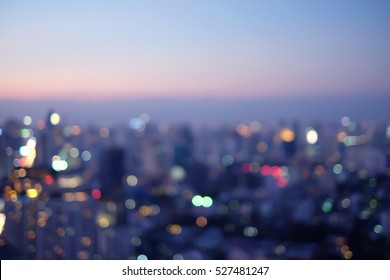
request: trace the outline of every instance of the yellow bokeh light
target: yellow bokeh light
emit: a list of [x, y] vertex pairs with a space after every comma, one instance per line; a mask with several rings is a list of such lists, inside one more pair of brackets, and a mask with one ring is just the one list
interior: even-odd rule
[[36, 156], [36, 152], [35, 148], [30, 148], [30, 150], [29, 154], [25, 157], [23, 159], [23, 166], [26, 167], [32, 167], [34, 163]]
[[0, 214], [0, 234], [1, 234], [4, 228], [5, 222], [6, 222], [6, 218], [5, 214], [1, 213]]
[[139, 210], [140, 215], [145, 216], [151, 216], [153, 213], [153, 211], [151, 207], [144, 205], [140, 207]]
[[96, 220], [98, 225], [102, 228], [108, 228], [113, 222], [113, 217], [104, 213], [101, 213], [97, 215]]
[[250, 136], [251, 132], [250, 127], [245, 124], [242, 123], [237, 126], [236, 131], [240, 136], [245, 137], [245, 138]]
[[9, 193], [9, 196], [12, 202], [13, 200], [13, 202], [17, 201], [18, 197], [18, 196], [15, 190], [11, 190]]
[[19, 169], [18, 172], [18, 177], [22, 177], [20, 178], [26, 177], [27, 173], [27, 171], [26, 170], [22, 168], [23, 169]]
[[36, 189], [32, 188], [33, 189], [27, 189], [26, 192], [27, 197], [31, 199], [34, 199], [38, 197], [38, 191]]
[[107, 228], [110, 224], [108, 219], [104, 217], [103, 217], [99, 219], [99, 225], [103, 228]]
[[344, 254], [344, 258], [348, 260], [352, 258], [353, 254], [352, 252], [348, 250], [348, 252], [347, 250]]
[[285, 128], [281, 130], [279, 134], [280, 138], [283, 142], [290, 142], [294, 141], [295, 137], [295, 133], [290, 129]]
[[50, 115], [50, 123], [53, 125], [58, 125], [60, 122], [60, 117], [58, 113], [54, 113]]
[[172, 234], [177, 235], [179, 235], [182, 231], [182, 227], [180, 225], [176, 224], [171, 224], [167, 226], [167, 231]]
[[46, 225], [46, 220], [43, 218], [39, 218], [37, 222], [40, 227], [45, 227]]
[[138, 180], [136, 176], [132, 175], [129, 175], [126, 180], [128, 185], [131, 186], [136, 186], [138, 184]]

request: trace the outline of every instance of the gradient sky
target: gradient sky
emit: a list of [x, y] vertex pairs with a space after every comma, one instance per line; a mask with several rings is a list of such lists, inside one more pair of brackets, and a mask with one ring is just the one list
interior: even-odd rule
[[74, 98], [85, 100], [98, 100], [115, 97], [195, 96], [232, 97], [269, 97], [319, 95], [341, 95], [366, 94], [385, 95], [390, 93], [390, 1], [382, 0], [271, 1], [225, 0], [216, 1], [192, 0], [162, 1], [132, 0], [90, 1], [71, 0], [63, 1], [0, 0], [0, 99]]

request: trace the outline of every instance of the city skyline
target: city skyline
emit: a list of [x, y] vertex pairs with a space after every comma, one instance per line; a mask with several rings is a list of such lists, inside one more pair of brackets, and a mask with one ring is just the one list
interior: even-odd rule
[[0, 257], [6, 259], [135, 260], [178, 259], [241, 259], [304, 260], [315, 259], [350, 260], [389, 259], [390, 213], [389, 209], [390, 141], [390, 123], [370, 123], [344, 117], [336, 123], [321, 122], [311, 125], [298, 122], [265, 124], [257, 121], [199, 129], [193, 128], [190, 124], [173, 125], [155, 124], [146, 113], [131, 119], [128, 126], [82, 126], [67, 122], [65, 116], [53, 111], [35, 126], [30, 117], [5, 122], [0, 131], [0, 185], [3, 195], [0, 201]]
[[208, 125], [235, 124], [239, 122], [245, 122], [258, 121], [269, 124], [277, 122], [300, 122], [308, 124], [332, 122], [339, 122], [341, 118], [346, 116], [355, 121], [362, 121], [380, 123], [388, 123], [390, 116], [388, 105], [390, 101], [390, 96], [372, 97], [368, 96], [346, 97], [294, 97], [272, 98], [240, 98], [222, 100], [218, 98], [169, 98], [165, 97], [155, 98], [123, 99], [115, 99], [92, 102], [88, 101], [47, 99], [43, 100], [21, 100], [12, 99], [0, 101], [0, 124], [12, 119], [21, 120], [26, 116], [31, 116], [33, 125], [44, 119], [51, 110], [59, 113], [64, 124], [76, 124], [86, 125], [90, 124], [114, 126], [120, 124], [128, 124], [131, 119], [141, 114], [148, 114], [152, 122], [157, 123]]
[[389, 95], [390, 55], [389, 17], [390, 5], [388, 1], [336, 1], [317, 2], [307, 1], [290, 2], [286, 1], [216, 1], [212, 3], [204, 1], [170, 1], [162, 3], [150, 3], [142, 1], [117, 1], [108, 3], [104, 1], [67, 1], [62, 3], [46, 1], [22, 1], [16, 2], [2, 1], [0, 8], [0, 100], [16, 99], [21, 100], [65, 99], [88, 101], [104, 101], [109, 99], [166, 98], [180, 98], [209, 97], [218, 99], [344, 96], [353, 98], [357, 95], [378, 97]]
[[136, 0], [34, 1], [0, 1], [0, 258], [7, 260], [191, 260], [372, 260], [390, 259], [390, 31], [390, 1], [346, 0], [311, 1], [195, 0], [140, 1]]

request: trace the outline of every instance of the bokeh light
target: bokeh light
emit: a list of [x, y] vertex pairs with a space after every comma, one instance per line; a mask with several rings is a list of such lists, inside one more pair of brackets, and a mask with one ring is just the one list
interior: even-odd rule
[[284, 142], [293, 142], [295, 139], [295, 134], [291, 129], [285, 128], [281, 130], [279, 134], [280, 139]]
[[50, 123], [53, 125], [57, 125], [59, 124], [61, 119], [59, 114], [57, 113], [52, 113], [50, 116]]
[[316, 131], [314, 129], [310, 128], [309, 128], [306, 133], [306, 140], [308, 144], [316, 144], [318, 140], [318, 135]]
[[127, 177], [126, 181], [128, 185], [133, 187], [137, 185], [138, 184], [138, 180], [136, 176], [132, 175], [131, 175], [127, 176]]

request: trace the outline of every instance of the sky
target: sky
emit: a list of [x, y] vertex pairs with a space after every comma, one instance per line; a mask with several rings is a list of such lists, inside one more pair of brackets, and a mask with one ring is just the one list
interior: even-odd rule
[[112, 99], [167, 98], [201, 98], [208, 97], [224, 99], [321, 96], [390, 96], [390, 0], [352, 0], [303, 1], [197, 0], [180, 1], [116, 0], [55, 1], [45, 0], [0, 0], [0, 100], [38, 100], [55, 99], [93, 101]]

